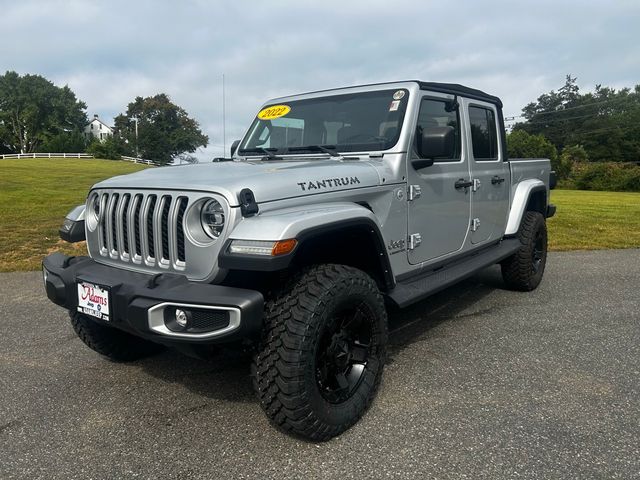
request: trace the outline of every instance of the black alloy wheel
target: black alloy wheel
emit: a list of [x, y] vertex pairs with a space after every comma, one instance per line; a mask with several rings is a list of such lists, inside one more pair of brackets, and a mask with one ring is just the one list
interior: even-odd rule
[[336, 316], [333, 320], [324, 330], [319, 342], [316, 354], [316, 380], [321, 394], [329, 403], [342, 403], [351, 397], [362, 381], [368, 361], [374, 315], [363, 302], [358, 305], [347, 307]]
[[531, 291], [538, 287], [544, 274], [547, 256], [547, 231], [545, 218], [540, 212], [528, 211], [524, 215], [517, 236], [521, 246], [518, 251], [501, 262], [502, 275], [507, 287], [519, 291]]
[[539, 229], [536, 234], [532, 251], [532, 270], [534, 274], [538, 273], [541, 267], [546, 252], [545, 237], [543, 229]]
[[252, 367], [254, 388], [264, 411], [271, 421], [282, 430], [313, 441], [326, 441], [350, 428], [363, 415], [375, 396], [379, 386], [386, 356], [387, 334], [387, 318], [384, 301], [375, 281], [363, 271], [346, 265], [324, 264], [305, 268], [294, 277], [265, 303], [265, 325]]

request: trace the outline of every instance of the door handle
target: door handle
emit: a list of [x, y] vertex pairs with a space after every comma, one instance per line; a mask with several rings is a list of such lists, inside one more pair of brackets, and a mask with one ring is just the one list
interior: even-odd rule
[[493, 176], [491, 181], [492, 185], [500, 184], [505, 181], [505, 178], [499, 177], [498, 175], [494, 175], [496, 176]]
[[457, 180], [454, 185], [456, 189], [467, 188], [472, 187], [473, 185], [473, 181], [467, 181], [462, 178], [458, 180]]

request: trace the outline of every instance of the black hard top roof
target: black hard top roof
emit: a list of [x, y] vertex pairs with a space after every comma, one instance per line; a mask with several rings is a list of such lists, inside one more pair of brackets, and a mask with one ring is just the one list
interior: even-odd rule
[[459, 84], [430, 82], [414, 81], [419, 84], [421, 89], [435, 91], [443, 93], [448, 93], [474, 99], [496, 104], [497, 106], [502, 107], [503, 105], [501, 101], [498, 97], [488, 94], [480, 90], [467, 87]]
[[501, 108], [503, 105], [501, 101], [498, 97], [488, 94], [480, 90], [464, 86], [459, 84], [432, 82], [427, 82], [416, 80], [406, 80], [402, 81], [384, 82], [335, 88], [310, 92], [306, 92], [300, 95], [326, 92], [351, 88], [364, 87], [378, 85], [405, 83], [417, 83], [421, 89], [462, 96], [469, 98], [483, 101], [494, 104]]

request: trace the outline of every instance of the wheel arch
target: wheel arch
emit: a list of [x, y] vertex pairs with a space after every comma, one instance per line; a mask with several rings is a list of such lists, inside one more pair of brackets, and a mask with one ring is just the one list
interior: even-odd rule
[[[374, 213], [364, 205], [344, 202], [293, 208], [270, 212], [243, 220], [234, 230], [220, 254], [218, 262], [220, 267], [231, 270], [273, 272], [321, 263], [338, 263], [361, 269], [372, 276], [382, 291], [389, 291], [395, 284], [394, 279], [381, 231]], [[290, 254], [275, 257], [251, 258], [247, 255], [243, 256], [228, 254], [228, 246], [234, 239], [253, 240], [281, 240], [295, 238], [299, 243]]]
[[319, 263], [337, 263], [351, 266], [364, 271], [374, 279], [381, 290], [386, 291], [394, 287], [394, 280], [383, 239], [377, 224], [367, 218], [362, 217], [337, 222], [309, 229], [301, 233], [299, 237], [300, 244], [292, 260], [292, 265], [303, 266]]
[[540, 180], [526, 180], [519, 183], [514, 194], [505, 232], [505, 235], [515, 235], [518, 231], [524, 215], [528, 211], [536, 211], [546, 216], [548, 201], [548, 191], [546, 185]]

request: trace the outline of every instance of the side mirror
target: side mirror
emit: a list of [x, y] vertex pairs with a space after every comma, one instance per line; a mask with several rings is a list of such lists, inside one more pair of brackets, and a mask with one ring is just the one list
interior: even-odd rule
[[454, 128], [449, 126], [443, 127], [432, 127], [422, 129], [422, 134], [418, 137], [417, 146], [418, 154], [423, 158], [412, 160], [413, 167], [417, 169], [433, 165], [435, 159], [440, 158], [451, 158], [455, 151], [455, 139]]
[[230, 156], [233, 157], [240, 143], [240, 140], [236, 140], [231, 144], [230, 151]]

